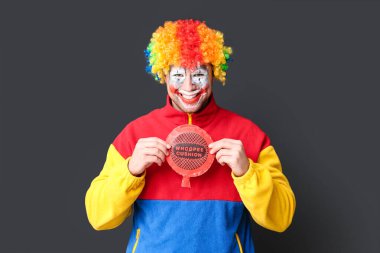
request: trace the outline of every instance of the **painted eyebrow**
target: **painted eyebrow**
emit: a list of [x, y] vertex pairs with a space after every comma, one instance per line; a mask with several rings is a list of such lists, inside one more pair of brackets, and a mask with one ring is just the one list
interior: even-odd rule
[[200, 73], [202, 71], [203, 73], [203, 71], [207, 72], [208, 71], [207, 68], [200, 68], [196, 69], [196, 70], [192, 72], [192, 74], [195, 73]]

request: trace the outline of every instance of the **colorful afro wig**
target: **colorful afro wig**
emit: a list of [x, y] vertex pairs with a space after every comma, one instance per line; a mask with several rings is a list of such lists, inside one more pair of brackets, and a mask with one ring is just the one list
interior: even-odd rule
[[193, 69], [200, 65], [207, 64], [211, 64], [213, 68], [213, 74], [224, 86], [226, 78], [226, 71], [228, 67], [227, 63], [231, 61], [232, 48], [224, 45], [224, 41], [223, 34], [219, 31], [210, 28], [206, 26], [205, 22], [190, 19], [188, 20], [166, 21], [163, 27], [161, 26], [154, 32], [147, 48], [144, 52], [148, 63], [146, 70], [149, 74], [153, 75], [155, 79], [161, 83], [165, 83], [165, 77], [169, 72], [171, 66], [181, 66], [187, 68]]

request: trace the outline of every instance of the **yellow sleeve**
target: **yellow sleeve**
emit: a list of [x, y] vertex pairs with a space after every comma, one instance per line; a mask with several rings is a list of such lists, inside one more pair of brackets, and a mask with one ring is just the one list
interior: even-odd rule
[[98, 176], [93, 180], [85, 196], [85, 203], [87, 215], [90, 223], [95, 230], [103, 230], [115, 228], [121, 224], [131, 213], [133, 204], [143, 189], [145, 182], [145, 171], [142, 176], [138, 177], [133, 176], [129, 171], [128, 164], [130, 158], [124, 159], [116, 149], [113, 144], [111, 144], [108, 151], [106, 161], [102, 170]]
[[279, 159], [272, 145], [270, 145], [261, 151], [256, 164], [249, 158], [249, 168], [247, 172], [239, 178], [232, 173], [235, 185], [246, 208], [247, 208], [255, 222], [268, 229], [279, 232], [285, 231], [291, 223], [295, 211], [296, 203], [294, 194], [286, 177], [282, 172], [282, 167]]

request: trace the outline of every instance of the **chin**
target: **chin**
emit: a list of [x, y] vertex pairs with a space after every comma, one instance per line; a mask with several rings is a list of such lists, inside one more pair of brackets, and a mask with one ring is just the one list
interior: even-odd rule
[[185, 108], [181, 108], [183, 112], [190, 113], [194, 113], [198, 111], [199, 111], [200, 108], [195, 108], [189, 109]]

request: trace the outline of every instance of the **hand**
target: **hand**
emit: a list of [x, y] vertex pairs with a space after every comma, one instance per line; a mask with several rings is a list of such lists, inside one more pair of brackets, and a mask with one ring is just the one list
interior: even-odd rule
[[242, 142], [239, 140], [229, 139], [225, 138], [218, 141], [214, 142], [209, 145], [210, 150], [210, 154], [216, 153], [216, 159], [222, 166], [226, 164], [231, 168], [234, 175], [238, 177], [244, 175], [248, 171], [249, 165], [249, 161], [246, 155]]
[[128, 167], [132, 175], [136, 176], [140, 175], [150, 166], [154, 163], [161, 166], [164, 161], [165, 163], [166, 157], [169, 153], [168, 150], [171, 146], [167, 143], [161, 139], [156, 137], [151, 137], [147, 138], [143, 138], [139, 139], [135, 147], [131, 158], [129, 161]]

